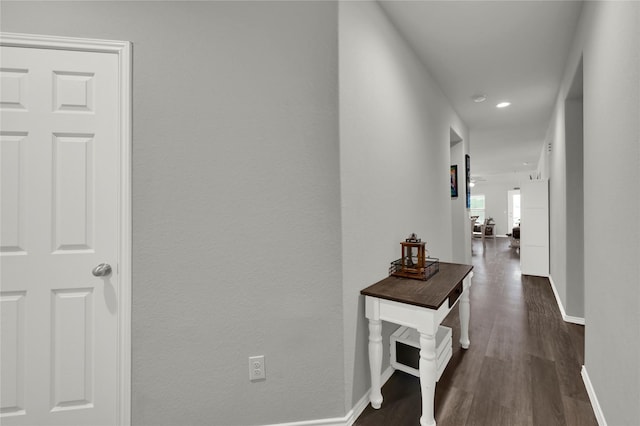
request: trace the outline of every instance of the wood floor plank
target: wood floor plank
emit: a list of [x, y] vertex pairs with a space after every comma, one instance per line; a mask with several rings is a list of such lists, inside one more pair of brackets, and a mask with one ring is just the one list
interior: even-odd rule
[[477, 387], [483, 389], [482, 397], [485, 402], [489, 400], [501, 405], [508, 406], [508, 404], [504, 401], [507, 391], [504, 385], [507, 378], [505, 371], [507, 368], [505, 361], [490, 357], [484, 356], [481, 368], [481, 372], [478, 380]]
[[584, 347], [585, 343], [584, 334], [584, 326], [580, 325], [567, 323], [566, 326], [570, 337], [573, 344], [573, 350], [579, 365], [584, 365]]
[[419, 379], [400, 371], [396, 371], [391, 379], [387, 382], [383, 388], [383, 409], [375, 410], [369, 405], [358, 418], [354, 424], [359, 426], [404, 425], [414, 425], [418, 424], [421, 413], [421, 397]]
[[453, 386], [448, 387], [442, 387], [436, 391], [436, 401], [435, 405], [439, 408], [436, 412], [436, 421], [439, 426], [455, 426], [464, 425], [467, 421], [473, 400], [473, 393], [464, 391]]
[[[436, 387], [435, 415], [438, 426], [486, 425], [533, 426], [549, 425], [592, 426], [597, 425], [580, 373], [584, 358], [584, 327], [563, 322], [548, 278], [521, 276], [517, 252], [508, 247], [508, 239], [498, 239], [487, 242], [485, 249], [480, 240], [473, 240], [474, 277], [470, 295], [471, 303], [470, 348], [463, 351], [458, 343], [460, 332], [458, 307], [454, 308], [443, 324], [453, 328], [453, 356]], [[382, 390], [384, 401], [380, 410], [375, 410], [368, 406], [353, 425], [359, 426], [418, 426], [421, 413], [420, 387], [418, 378], [401, 372], [395, 372]]]
[[564, 409], [566, 424], [569, 426], [597, 426], [598, 424], [591, 406], [589, 402], [578, 400], [565, 396], [563, 399]]
[[505, 426], [511, 426], [519, 423], [514, 412], [495, 401], [487, 398], [484, 394], [480, 393], [474, 395], [473, 403], [465, 426], [484, 426], [488, 425]]
[[454, 386], [469, 392], [475, 392], [477, 388], [478, 379], [482, 371], [482, 365], [484, 360], [485, 346], [480, 344], [481, 342], [476, 343], [473, 339], [469, 350], [459, 350], [453, 353], [452, 357], [441, 378], [438, 383], [445, 383], [445, 386]]
[[574, 361], [569, 361], [561, 360], [556, 362], [556, 371], [558, 378], [561, 394], [567, 397], [589, 403], [590, 401], [581, 377], [581, 365]]
[[515, 357], [507, 360], [504, 365], [504, 369], [501, 373], [502, 377], [501, 384], [503, 388], [503, 396], [501, 400], [502, 404], [510, 408], [512, 412], [523, 419], [523, 424], [533, 419], [533, 408], [531, 390], [531, 385], [533, 378], [531, 374], [531, 358], [528, 354], [520, 357]]
[[531, 356], [531, 389], [533, 412], [533, 418], [534, 424], [550, 426], [557, 425], [566, 425], [566, 421], [564, 415], [564, 407], [554, 361]]
[[[487, 347], [486, 355], [504, 360], [511, 359], [520, 358], [526, 353], [528, 341], [528, 317], [525, 311], [515, 309], [507, 314], [511, 321], [495, 321]], [[507, 309], [503, 307], [499, 312], [504, 315]]]
[[554, 354], [551, 329], [553, 325], [545, 314], [536, 310], [528, 311], [529, 331], [527, 335], [528, 341], [527, 352], [533, 356], [539, 357], [545, 359], [554, 360]]

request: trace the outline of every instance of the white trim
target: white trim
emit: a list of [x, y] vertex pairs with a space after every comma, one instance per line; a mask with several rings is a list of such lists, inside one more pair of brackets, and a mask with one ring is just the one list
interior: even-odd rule
[[585, 325], [585, 319], [580, 317], [571, 316], [567, 315], [556, 288], [555, 284], [551, 275], [549, 275], [548, 278], [550, 282], [555, 298], [561, 314], [564, 321], [567, 322], [580, 325]]
[[332, 418], [328, 419], [314, 420], [295, 422], [278, 424], [268, 425], [269, 426], [346, 426], [344, 418]]
[[[271, 426], [352, 426], [352, 425], [369, 404], [369, 400], [370, 390], [365, 393], [365, 394], [345, 416], [340, 418], [333, 418], [285, 423], [268, 425]], [[389, 379], [395, 370], [390, 366], [381, 374], [381, 385], [384, 385]]]
[[564, 307], [559, 296], [558, 292], [553, 279], [551, 275], [549, 275], [548, 278], [550, 282], [553, 293], [554, 293], [555, 299], [559, 308], [561, 314], [563, 318], [563, 320], [566, 315], [566, 311], [565, 313]]
[[599, 426], [607, 426], [607, 423], [597, 397], [594, 389], [585, 366], [583, 364], [581, 371], [582, 378], [592, 406], [595, 416]]
[[131, 213], [131, 152], [132, 130], [131, 108], [132, 92], [132, 51], [130, 42], [107, 40], [85, 39], [54, 36], [35, 35], [0, 32], [0, 45], [16, 47], [84, 51], [114, 54], [118, 55], [119, 69], [119, 130], [120, 138], [119, 155], [120, 159], [119, 208], [119, 241], [117, 265], [120, 281], [118, 292], [118, 306], [120, 306], [118, 321], [118, 374], [117, 416], [119, 425], [127, 426], [131, 425], [131, 254], [132, 250], [131, 233], [132, 218]]
[[131, 42], [121, 42], [121, 48], [118, 52], [120, 80], [120, 212], [120, 250], [119, 254], [120, 288], [120, 303], [119, 328], [120, 364], [119, 379], [120, 383], [119, 422], [120, 426], [129, 426], [131, 422], [131, 372], [132, 338], [131, 334], [132, 302], [132, 187], [132, 163], [131, 159], [132, 139], [132, 48]]
[[24, 34], [6, 32], [2, 32], [0, 44], [4, 46], [20, 47], [48, 49], [71, 50], [121, 54], [125, 50], [129, 50], [130, 43], [121, 41], [92, 39], [77, 38], [57, 36]]
[[565, 322], [571, 323], [579, 325], [585, 325], [585, 319], [580, 317], [576, 317], [572, 316], [564, 315], [563, 318]]

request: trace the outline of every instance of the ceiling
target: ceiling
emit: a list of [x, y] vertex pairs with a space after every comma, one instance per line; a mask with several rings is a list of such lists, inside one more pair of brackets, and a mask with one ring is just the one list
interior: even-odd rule
[[[411, 1], [395, 0], [379, 2], [390, 19], [413, 48], [450, 101], [461, 118], [469, 126], [472, 176], [480, 180], [504, 180], [505, 175], [525, 173], [536, 169], [555, 102], [567, 57], [582, 7], [582, 1]], [[476, 103], [471, 98], [477, 94], [486, 94], [486, 102]], [[510, 107], [499, 109], [495, 105], [503, 100], [511, 102]]]

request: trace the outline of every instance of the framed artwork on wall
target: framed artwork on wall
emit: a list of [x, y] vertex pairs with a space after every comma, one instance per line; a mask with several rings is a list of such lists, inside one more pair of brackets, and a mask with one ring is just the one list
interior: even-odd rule
[[458, 196], [458, 182], [457, 165], [451, 165], [450, 168], [450, 174], [451, 194], [451, 198], [457, 198]]
[[467, 153], [465, 156], [465, 162], [466, 192], [466, 208], [470, 208], [471, 206], [471, 200], [470, 185], [469, 187], [470, 181], [470, 157]]

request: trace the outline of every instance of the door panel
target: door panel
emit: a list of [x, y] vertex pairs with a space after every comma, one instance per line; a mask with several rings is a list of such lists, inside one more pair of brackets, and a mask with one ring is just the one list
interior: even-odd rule
[[27, 93], [26, 88], [28, 73], [28, 69], [4, 68], [4, 66], [0, 72], [0, 82], [2, 89], [0, 104], [0, 108], [4, 110], [27, 110], [26, 95]]
[[51, 375], [52, 401], [53, 411], [73, 407], [84, 407], [93, 403], [93, 378], [94, 364], [92, 343], [94, 330], [93, 323], [93, 288], [53, 291], [51, 308], [52, 324], [52, 370]]
[[[113, 295], [118, 293], [119, 177], [119, 88], [118, 55], [106, 53], [2, 46], [1, 51], [0, 132], [1, 176], [1, 275], [0, 300], [2, 304], [2, 387], [0, 416], [3, 425], [112, 425], [118, 423], [118, 305]], [[95, 277], [91, 270], [102, 262], [112, 264], [113, 273], [105, 277]]]
[[54, 241], [53, 250], [58, 253], [73, 250], [92, 250], [94, 227], [93, 219], [94, 177], [93, 134], [53, 134], [53, 171], [52, 192], [54, 208]]
[[24, 218], [26, 213], [25, 196], [25, 175], [26, 163], [25, 146], [27, 142], [27, 132], [1, 132], [0, 137], [0, 177], [1, 181], [0, 196], [0, 253], [7, 254], [25, 254], [26, 247], [25, 242], [26, 231]]
[[0, 365], [2, 377], [1, 392], [3, 404], [1, 414], [6, 415], [17, 415], [24, 414], [24, 362], [25, 354], [24, 350], [25, 328], [25, 292], [3, 292], [0, 301], [2, 344], [0, 348], [2, 360]]

